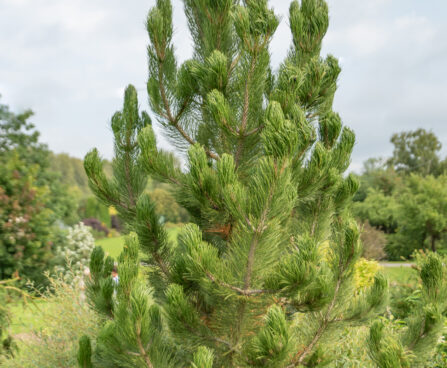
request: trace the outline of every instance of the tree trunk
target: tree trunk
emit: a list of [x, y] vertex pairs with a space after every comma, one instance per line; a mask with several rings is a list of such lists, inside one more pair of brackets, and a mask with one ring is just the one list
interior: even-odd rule
[[436, 239], [435, 235], [431, 235], [431, 248], [433, 252], [436, 252], [436, 246], [435, 241], [436, 243]]

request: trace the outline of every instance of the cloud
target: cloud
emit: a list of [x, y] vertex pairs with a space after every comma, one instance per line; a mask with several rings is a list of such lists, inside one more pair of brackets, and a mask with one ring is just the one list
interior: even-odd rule
[[[34, 120], [44, 139], [56, 153], [66, 151], [81, 158], [91, 147], [97, 147], [107, 157], [111, 157], [113, 150], [112, 137], [108, 123], [113, 113], [121, 107], [124, 87], [131, 82], [139, 91], [141, 109], [148, 109], [145, 87], [147, 77], [146, 52], [147, 38], [144, 23], [147, 12], [156, 0], [135, 0], [126, 3], [120, 0], [2, 0], [0, 4], [0, 41], [3, 53], [0, 59], [0, 92], [3, 96], [2, 102], [10, 104], [15, 109], [31, 107], [36, 113]], [[358, 170], [366, 157], [388, 155], [392, 151], [388, 140], [392, 133], [422, 127], [433, 130], [447, 145], [447, 105], [445, 65], [447, 61], [447, 27], [441, 15], [447, 11], [447, 3], [442, 0], [423, 2], [416, 0], [329, 0], [331, 20], [323, 51], [339, 57], [343, 68], [335, 101], [335, 108], [341, 115], [346, 124], [354, 128], [358, 137], [351, 168]], [[271, 0], [271, 4], [282, 20], [271, 46], [272, 64], [277, 67], [287, 53], [291, 39], [287, 18], [289, 1]], [[173, 0], [176, 54], [181, 63], [192, 55], [192, 47], [181, 0]], [[169, 144], [162, 140], [165, 147]]]

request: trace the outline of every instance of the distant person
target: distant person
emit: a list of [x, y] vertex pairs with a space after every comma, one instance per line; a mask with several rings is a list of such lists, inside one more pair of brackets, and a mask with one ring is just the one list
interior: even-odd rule
[[114, 265], [113, 269], [112, 270], [112, 274], [111, 272], [112, 279], [116, 287], [118, 285], [119, 281], [118, 269], [117, 265]]

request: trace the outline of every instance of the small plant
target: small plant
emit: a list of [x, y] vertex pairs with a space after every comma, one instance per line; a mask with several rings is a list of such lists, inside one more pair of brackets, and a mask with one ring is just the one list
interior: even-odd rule
[[109, 230], [106, 225], [99, 220], [95, 218], [89, 218], [82, 220], [83, 224], [91, 228], [93, 233], [96, 235], [94, 236], [103, 237], [107, 237], [109, 233]]

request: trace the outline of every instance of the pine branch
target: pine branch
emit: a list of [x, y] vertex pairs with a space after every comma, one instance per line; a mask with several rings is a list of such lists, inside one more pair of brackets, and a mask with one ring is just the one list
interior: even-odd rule
[[[264, 210], [261, 216], [260, 221], [254, 232], [249, 251], [245, 274], [244, 283], [244, 291], [246, 292], [249, 290], [251, 281], [252, 273], [252, 269], [255, 258], [255, 254], [259, 239], [263, 231], [265, 231], [265, 223], [270, 206], [273, 194], [274, 186], [273, 184], [269, 189], [269, 193]], [[240, 303], [236, 327], [236, 332], [240, 330], [244, 317], [246, 310], [247, 301], [244, 300]], [[236, 345], [240, 338], [240, 334], [239, 332], [236, 338]]]
[[236, 292], [241, 295], [248, 296], [252, 296], [262, 294], [273, 293], [274, 291], [273, 290], [251, 289], [243, 289], [229, 284], [225, 282], [219, 280], [213, 275], [209, 272], [206, 272], [206, 274], [210, 281], [211, 281], [216, 284], [229, 289]]
[[147, 353], [142, 343], [141, 338], [141, 326], [138, 324], [136, 327], [136, 338], [140, 356], [143, 358], [147, 367], [148, 368], [154, 368], [151, 362], [150, 358]]
[[[195, 145], [197, 142], [194, 141], [179, 124], [179, 120], [181, 116], [186, 109], [187, 105], [185, 100], [184, 105], [178, 112], [177, 116], [173, 117], [171, 110], [164, 86], [163, 79], [163, 65], [159, 60], [158, 71], [158, 75], [159, 87], [162, 99], [166, 113], [165, 117], [169, 122], [181, 135], [190, 145]], [[219, 160], [219, 156], [211, 151], [205, 147], [205, 151], [207, 156], [215, 160]]]
[[245, 130], [248, 122], [248, 117], [250, 100], [249, 91], [250, 93], [249, 87], [250, 88], [251, 79], [255, 69], [256, 63], [257, 52], [256, 51], [253, 57], [252, 57], [248, 74], [245, 84], [244, 99], [243, 111], [242, 118], [241, 126], [239, 130], [240, 137], [239, 139], [239, 143], [237, 147], [235, 157], [235, 161], [236, 167], [238, 167], [242, 152], [245, 138], [246, 138], [245, 134]]
[[337, 282], [335, 290], [334, 295], [328, 308], [326, 311], [321, 323], [313, 338], [309, 344], [305, 348], [302, 352], [298, 353], [293, 359], [297, 361], [286, 367], [288, 368], [295, 367], [301, 365], [309, 354], [312, 352], [315, 346], [321, 338], [326, 330], [330, 323], [335, 321], [329, 318], [336, 304], [335, 304], [337, 299], [341, 284], [341, 278], [339, 278]]

